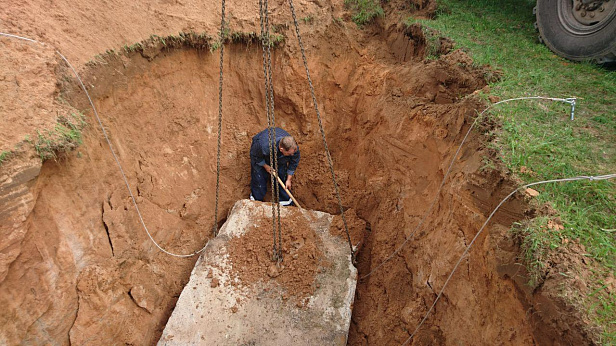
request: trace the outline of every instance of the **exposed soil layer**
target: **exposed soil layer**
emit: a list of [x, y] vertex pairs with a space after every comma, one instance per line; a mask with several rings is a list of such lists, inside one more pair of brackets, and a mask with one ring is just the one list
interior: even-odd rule
[[[359, 32], [341, 1], [298, 2], [296, 6], [302, 21], [301, 30], [345, 209], [350, 208], [351, 244], [359, 245], [358, 266], [360, 278], [368, 274], [358, 285], [349, 340], [352, 345], [403, 344], [437, 295], [456, 261], [493, 208], [515, 187], [502, 172], [481, 169], [484, 155], [481, 137], [474, 132], [460, 154], [432, 212], [414, 238], [384, 266], [372, 271], [394, 252], [420, 221], [436, 194], [451, 159], [482, 102], [470, 94], [486, 86], [487, 71], [473, 67], [472, 61], [462, 50], [451, 51], [444, 39], [438, 60], [425, 61], [426, 41], [420, 29], [382, 21]], [[25, 101], [32, 92], [43, 100], [32, 105], [24, 103], [14, 111], [40, 114], [0, 126], [4, 148], [13, 148], [28, 134], [54, 126], [59, 94], [68, 104], [88, 114], [83, 146], [57, 160], [39, 164], [32, 149], [21, 152], [0, 168], [0, 200], [9, 203], [0, 210], [0, 306], [0, 344], [149, 344], [156, 343], [197, 258], [176, 258], [163, 253], [149, 240], [101, 131], [74, 79], [49, 51], [2, 40], [4, 60], [39, 59], [34, 69], [15, 75], [16, 63], [0, 65], [1, 74], [27, 79], [15, 87], [5, 78], [0, 86], [15, 88], [14, 96]], [[210, 236], [215, 203], [219, 54], [185, 45], [170, 49], [156, 43], [131, 53], [96, 57], [96, 64], [83, 65], [96, 54], [156, 34], [162, 36], [190, 30], [214, 33], [219, 9], [214, 5], [185, 1], [149, 5], [118, 2], [80, 2], [88, 11], [64, 2], [47, 11], [40, 1], [28, 0], [20, 8], [0, 9], [0, 19], [20, 32], [51, 43], [77, 62], [152, 237], [170, 252], [189, 254], [201, 248]], [[514, 244], [502, 250], [509, 238], [495, 226], [482, 234], [454, 277], [432, 315], [413, 340], [413, 344], [513, 344], [553, 343], [568, 330], [564, 340], [587, 342], [556, 310], [537, 320], [527, 314], [534, 292], [522, 292], [510, 272], [496, 270], [517, 257]], [[295, 135], [303, 154], [292, 191], [305, 208], [340, 213], [321, 137], [287, 7], [272, 4], [273, 21], [287, 40], [273, 52], [276, 124]], [[249, 149], [251, 137], [266, 126], [260, 45], [242, 42], [226, 45], [219, 213], [224, 216], [236, 200], [249, 196]], [[230, 4], [230, 28], [237, 32], [256, 31], [258, 19], [255, 5]], [[523, 216], [527, 205], [520, 197], [503, 206], [493, 223], [506, 227]], [[267, 257], [265, 249], [255, 249], [254, 260], [262, 277]], [[285, 239], [299, 236], [297, 225], [284, 225]], [[2, 116], [11, 113], [10, 102], [1, 97]], [[102, 15], [81, 21], [83, 11]], [[430, 7], [427, 1], [419, 6], [428, 16]], [[251, 272], [244, 280], [258, 280]], [[559, 321], [545, 329], [546, 321]], [[391, 1], [392, 9], [404, 2]]]

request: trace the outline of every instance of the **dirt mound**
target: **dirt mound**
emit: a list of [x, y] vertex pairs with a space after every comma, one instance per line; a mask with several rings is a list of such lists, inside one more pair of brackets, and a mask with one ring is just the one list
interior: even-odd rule
[[281, 219], [281, 225], [284, 230], [282, 240], [284, 261], [278, 264], [273, 263], [272, 222], [271, 218], [263, 218], [255, 221], [254, 227], [248, 230], [244, 236], [231, 239], [228, 250], [233, 269], [233, 274], [238, 276], [243, 285], [250, 287], [258, 282], [266, 282], [271, 278], [283, 289], [287, 292], [286, 298], [292, 297], [299, 303], [314, 293], [315, 287], [315, 276], [320, 269], [330, 265], [319, 260], [323, 257], [319, 245], [320, 239], [310, 227], [309, 221], [299, 211]]
[[[0, 99], [3, 120], [13, 109], [33, 116], [16, 118], [15, 125], [0, 127], [5, 148], [12, 148], [35, 129], [54, 127], [59, 97], [88, 116], [82, 146], [59, 160], [39, 164], [32, 149], [1, 166], [0, 199], [12, 207], [0, 210], [2, 232], [0, 292], [2, 343], [70, 344], [155, 343], [197, 258], [173, 258], [159, 251], [145, 233], [114, 160], [83, 95], [74, 80], [49, 51], [4, 40], [2, 72], [12, 70], [1, 86], [24, 103], [15, 108], [4, 98]], [[353, 208], [358, 218], [350, 216], [354, 246], [365, 237], [357, 262], [361, 277], [383, 262], [416, 226], [434, 198], [453, 154], [482, 102], [468, 96], [487, 85], [485, 70], [475, 69], [465, 52], [450, 49], [445, 40], [434, 57], [422, 30], [384, 22], [359, 32], [354, 23], [338, 20], [349, 15], [342, 2], [298, 2], [301, 23], [304, 40], [345, 209]], [[75, 61], [92, 96], [152, 237], [169, 251], [189, 254], [201, 248], [210, 235], [214, 221], [219, 55], [189, 43], [168, 47], [160, 41], [122, 50], [154, 33], [160, 36], [195, 31], [214, 36], [218, 21], [216, 5], [187, 2], [162, 2], [156, 5], [85, 2], [48, 9], [41, 1], [29, 0], [19, 7], [1, 9], [0, 19], [21, 33], [53, 44]], [[481, 138], [475, 133], [458, 157], [452, 172], [422, 230], [392, 260], [358, 284], [349, 344], [397, 344], [406, 340], [432, 302], [458, 258], [487, 215], [513, 186], [502, 173], [482, 170]], [[531, 345], [542, 331], [533, 328], [514, 282], [498, 274], [497, 237], [486, 231], [451, 282], [442, 300], [413, 343], [473, 344], [479, 341]], [[295, 135], [303, 153], [294, 183], [294, 194], [305, 208], [339, 212], [319, 131], [287, 8], [274, 3], [272, 20], [287, 39], [273, 54], [276, 124]], [[243, 42], [226, 45], [220, 205], [223, 216], [237, 200], [249, 195], [249, 149], [251, 137], [265, 127], [261, 47]], [[230, 28], [235, 32], [257, 31], [257, 6], [230, 4]], [[507, 204], [494, 222], [507, 226], [524, 215], [524, 202], [516, 199]], [[32, 67], [17, 74], [20, 59], [34, 59]], [[35, 92], [42, 100], [24, 101]], [[96, 56], [111, 48], [122, 52]], [[83, 13], [101, 14], [83, 19]]]
[[[324, 268], [329, 268], [332, 263], [322, 262], [323, 255], [320, 250], [320, 239], [310, 227], [311, 220], [303, 213], [294, 208], [290, 214], [281, 219], [283, 259], [281, 263], [273, 263], [272, 220], [268, 218], [256, 219], [253, 227], [243, 236], [239, 238], [233, 238], [229, 243], [229, 253], [230, 259], [233, 264], [233, 274], [239, 278], [243, 285], [250, 287], [259, 282], [265, 282], [273, 280], [288, 293], [286, 298], [293, 298], [298, 304], [303, 305], [304, 299], [312, 295], [316, 287], [315, 276]], [[357, 216], [351, 208], [345, 215], [352, 243], [356, 246], [361, 245], [366, 223]], [[331, 233], [338, 236], [347, 242], [347, 237], [341, 215], [336, 215], [333, 220], [331, 226]]]

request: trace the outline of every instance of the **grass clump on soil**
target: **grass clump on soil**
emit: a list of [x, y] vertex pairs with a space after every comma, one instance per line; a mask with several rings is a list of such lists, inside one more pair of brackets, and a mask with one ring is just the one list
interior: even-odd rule
[[60, 115], [55, 126], [52, 130], [46, 130], [45, 132], [37, 131], [37, 137], [34, 143], [35, 148], [41, 160], [56, 159], [59, 154], [73, 150], [82, 143], [82, 131], [86, 124], [84, 115], [80, 113], [73, 113], [68, 116]]
[[[186, 47], [202, 50], [208, 49], [212, 53], [218, 50], [223, 43], [241, 43], [250, 44], [256, 41], [260, 37], [254, 32], [233, 31], [225, 22], [222, 40], [218, 36], [214, 38], [206, 33], [186, 32], [180, 32], [176, 35], [162, 36], [153, 34], [148, 39], [129, 45], [124, 45], [121, 49], [115, 50], [111, 49], [102, 54], [95, 55], [91, 60], [85, 64], [88, 66], [106, 65], [108, 60], [112, 59], [121, 54], [127, 55], [132, 54], [144, 54], [148, 49], [157, 48], [164, 50], [175, 49]], [[272, 25], [272, 31], [266, 44], [272, 47], [278, 46], [285, 40], [285, 36], [277, 32], [279, 27]]]
[[544, 216], [540, 216], [533, 219], [524, 221], [520, 223], [515, 223], [513, 229], [516, 234], [522, 238], [522, 255], [526, 261], [529, 274], [529, 285], [534, 288], [538, 287], [544, 279], [544, 275], [549, 254], [549, 251], [558, 248], [561, 243], [561, 239], [562, 235], [558, 232], [562, 226], [554, 226], [550, 217]]
[[379, 0], [345, 0], [344, 2], [353, 12], [352, 20], [359, 26], [362, 26], [371, 22], [375, 19], [384, 15], [384, 11], [380, 4]]
[[163, 36], [155, 35], [151, 35], [148, 39], [129, 45], [124, 45], [121, 49], [117, 50], [111, 49], [102, 54], [97, 55], [85, 65], [92, 66], [100, 64], [107, 64], [107, 59], [122, 53], [124, 54], [141, 53], [148, 47], [156, 45], [159, 45], [163, 48], [170, 49], [174, 48], [189, 47], [197, 49], [211, 49], [214, 40], [210, 36], [205, 33], [198, 33], [192, 31], [188, 32], [181, 32], [176, 35]]
[[2, 151], [0, 154], [0, 166], [1, 166], [12, 156], [12, 152], [10, 151]]
[[426, 47], [425, 50], [425, 60], [438, 60], [441, 54], [441, 35], [436, 31], [426, 26], [421, 25], [421, 29], [425, 40]]
[[[451, 38], [471, 56], [477, 65], [489, 65], [503, 74], [501, 80], [490, 85], [491, 94], [503, 99], [527, 96], [578, 97], [574, 121], [569, 120], [570, 105], [545, 101], [518, 101], [497, 106], [489, 115], [501, 126], [494, 131], [495, 139], [492, 145], [508, 168], [525, 182], [571, 177], [581, 175], [596, 175], [616, 172], [616, 71], [585, 63], [574, 63], [556, 56], [537, 40], [532, 11], [535, 1], [506, 0], [497, 2], [486, 0], [440, 0], [436, 18], [432, 20], [409, 19]], [[614, 181], [582, 182], [539, 185], [535, 188], [541, 193], [536, 200], [541, 204], [549, 204], [556, 212], [564, 227], [556, 232], [545, 228], [546, 219], [540, 217], [524, 227], [523, 251], [532, 272], [540, 271], [547, 257], [567, 244], [567, 240], [579, 240], [590, 258], [596, 263], [596, 278], [587, 283], [592, 290], [583, 303], [589, 315], [604, 331], [597, 342], [604, 344], [616, 344], [616, 293], [602, 279], [611, 275], [616, 268], [616, 186]]]

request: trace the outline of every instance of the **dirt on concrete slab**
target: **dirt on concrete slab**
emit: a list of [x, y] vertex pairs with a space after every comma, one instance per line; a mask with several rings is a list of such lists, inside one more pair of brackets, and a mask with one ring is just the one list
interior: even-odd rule
[[[259, 282], [266, 282], [273, 280], [282, 288], [287, 291], [287, 299], [291, 296], [300, 304], [306, 298], [312, 295], [315, 289], [315, 275], [323, 268], [330, 267], [330, 263], [323, 262], [324, 257], [321, 249], [320, 240], [310, 226], [311, 222], [296, 209], [296, 212], [281, 219], [281, 227], [284, 231], [281, 238], [282, 250], [282, 258], [280, 262], [274, 260], [273, 227], [271, 217], [264, 217], [254, 220], [254, 225], [241, 237], [231, 239], [228, 246], [230, 261], [233, 267], [233, 274], [237, 275], [242, 284], [249, 287]], [[276, 240], [276, 250], [280, 244]]]
[[[282, 262], [272, 262], [271, 257], [272, 244], [267, 227], [259, 227], [265, 217], [271, 219], [272, 208], [267, 204], [244, 199], [236, 202], [216, 237], [209, 241], [191, 274], [190, 281], [183, 290], [158, 345], [246, 345], [279, 345], [283, 344], [310, 345], [345, 345], [351, 319], [351, 312], [358, 272], [351, 262], [350, 250], [345, 241], [329, 232], [333, 216], [326, 213], [309, 210], [300, 211], [296, 208], [280, 208], [281, 221], [288, 226], [287, 244]], [[251, 275], [250, 270], [262, 275]], [[261, 263], [255, 263], [262, 257]]]

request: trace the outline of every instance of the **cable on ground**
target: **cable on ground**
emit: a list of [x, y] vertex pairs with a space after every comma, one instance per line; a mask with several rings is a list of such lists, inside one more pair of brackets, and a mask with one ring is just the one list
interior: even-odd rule
[[517, 192], [532, 186], [550, 183], [563, 182], [568, 182], [584, 180], [588, 180], [592, 182], [601, 180], [616, 179], [616, 173], [610, 174], [596, 176], [580, 176], [569, 178], [557, 179], [541, 181], [536, 182], [523, 185], [514, 190], [502, 200], [490, 214], [489, 216], [467, 247], [455, 265], [442, 287], [439, 293], [431, 306], [419, 324], [407, 340], [402, 344], [405, 345], [412, 339], [423, 324], [425, 322], [442, 295], [446, 287], [465, 256], [468, 254], [470, 249], [493, 216], [504, 203]]

